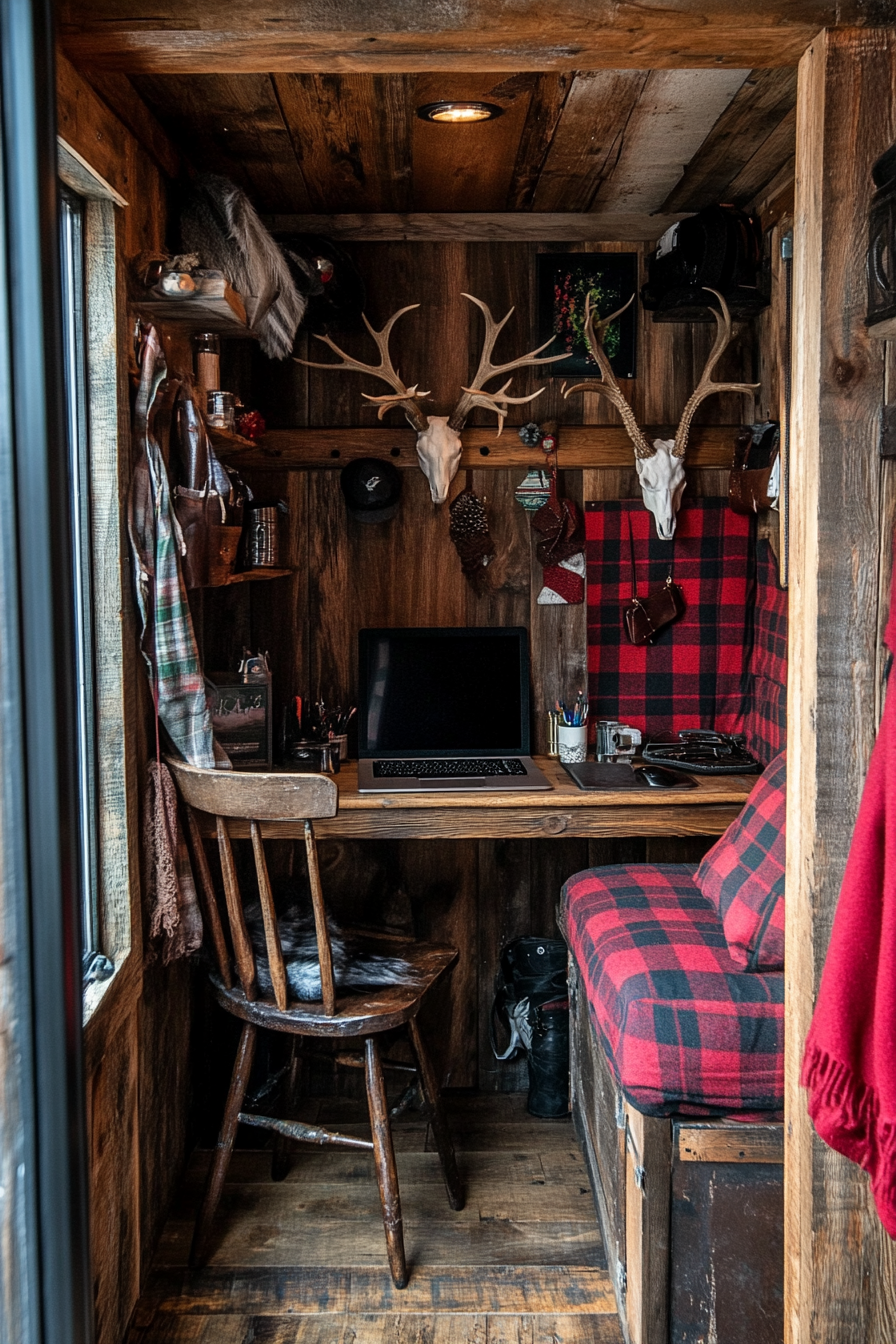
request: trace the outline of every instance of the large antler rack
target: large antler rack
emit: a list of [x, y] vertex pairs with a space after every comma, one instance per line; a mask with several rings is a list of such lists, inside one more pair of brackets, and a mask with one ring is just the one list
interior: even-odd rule
[[752, 394], [761, 384], [727, 383], [713, 382], [711, 376], [719, 359], [731, 340], [732, 324], [729, 310], [722, 293], [705, 286], [706, 291], [714, 295], [719, 302], [720, 310], [712, 309], [717, 328], [717, 335], [700, 380], [684, 408], [675, 437], [673, 454], [682, 459], [685, 455], [691, 422], [698, 407], [707, 396], [725, 392]]
[[309, 367], [325, 369], [340, 369], [369, 374], [387, 383], [394, 390], [391, 395], [377, 396], [361, 393], [364, 398], [378, 406], [378, 420], [390, 409], [398, 405], [403, 409], [409, 422], [418, 433], [425, 431], [428, 425], [428, 418], [419, 404], [420, 400], [429, 396], [429, 392], [419, 392], [416, 385], [410, 388], [406, 387], [393, 367], [388, 347], [391, 331], [398, 318], [421, 305], [413, 303], [394, 313], [380, 331], [375, 330], [364, 314], [363, 320], [380, 353], [380, 365], [366, 364], [354, 359], [341, 350], [329, 336], [315, 334], [317, 339], [324, 343], [338, 355], [343, 363], [319, 362], [293, 357], [299, 363]]
[[500, 322], [496, 322], [487, 304], [464, 291], [463, 296], [479, 307], [485, 317], [486, 331], [479, 366], [470, 386], [462, 389], [463, 394], [448, 420], [449, 427], [458, 432], [462, 429], [471, 410], [478, 406], [495, 412], [498, 416], [500, 436], [509, 405], [524, 404], [532, 401], [543, 392], [544, 388], [525, 396], [516, 397], [506, 394], [512, 378], [508, 379], [496, 392], [487, 392], [483, 385], [493, 378], [524, 366], [549, 363], [566, 358], [565, 353], [541, 357], [541, 352], [554, 340], [553, 336], [537, 348], [518, 358], [499, 365], [491, 364], [491, 357], [497, 338], [514, 311], [513, 306]]
[[647, 440], [639, 426], [632, 408], [619, 387], [609, 359], [603, 347], [603, 338], [606, 330], [613, 321], [628, 309], [635, 299], [634, 293], [624, 306], [595, 325], [589, 292], [585, 306], [585, 331], [586, 341], [593, 357], [600, 370], [602, 380], [595, 382], [579, 383], [567, 388], [565, 381], [560, 388], [565, 400], [576, 391], [590, 391], [604, 396], [618, 409], [626, 430], [633, 444], [636, 457], [642, 459], [654, 456], [656, 450]]

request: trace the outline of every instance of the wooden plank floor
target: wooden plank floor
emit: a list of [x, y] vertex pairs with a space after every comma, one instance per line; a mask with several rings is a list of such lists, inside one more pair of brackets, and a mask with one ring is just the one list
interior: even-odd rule
[[[160, 1242], [147, 1287], [136, 1308], [126, 1344], [587, 1344], [623, 1344], [582, 1155], [569, 1122], [541, 1122], [526, 1114], [524, 1095], [465, 1096], [450, 1102], [450, 1119], [467, 1196], [465, 1209], [454, 1213], [449, 1207], [427, 1124], [413, 1113], [394, 1122], [410, 1283], [397, 1292], [389, 1275], [372, 1158], [367, 1153], [297, 1148], [289, 1177], [279, 1185], [270, 1181], [270, 1152], [244, 1149], [234, 1153], [207, 1268], [194, 1272], [185, 1267], [194, 1214], [210, 1154], [195, 1154]], [[328, 1099], [303, 1105], [301, 1117], [364, 1134], [356, 1101]]]

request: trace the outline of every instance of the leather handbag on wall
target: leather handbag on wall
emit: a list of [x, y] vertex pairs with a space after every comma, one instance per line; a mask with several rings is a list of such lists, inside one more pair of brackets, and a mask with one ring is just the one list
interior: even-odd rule
[[635, 646], [648, 645], [667, 626], [683, 614], [685, 607], [683, 590], [672, 579], [671, 568], [663, 585], [641, 598], [637, 597], [634, 547], [630, 516], [628, 520], [630, 548], [632, 596], [629, 604], [623, 608], [623, 622], [629, 641]]
[[680, 587], [674, 583], [670, 574], [661, 588], [655, 589], [642, 599], [635, 596], [623, 611], [623, 619], [627, 635], [632, 645], [648, 645], [667, 626], [683, 614], [685, 607], [683, 593]]
[[735, 439], [734, 454], [729, 480], [729, 504], [734, 512], [748, 515], [775, 506], [778, 494], [770, 494], [769, 485], [779, 454], [780, 428], [777, 422], [770, 421], [743, 428]]
[[174, 490], [174, 510], [183, 535], [185, 550], [183, 561], [184, 582], [188, 588], [227, 585], [236, 567], [238, 549], [242, 533], [244, 505], [251, 495], [237, 475], [224, 468], [212, 449], [190, 385], [185, 383], [176, 407], [176, 422], [182, 481]]

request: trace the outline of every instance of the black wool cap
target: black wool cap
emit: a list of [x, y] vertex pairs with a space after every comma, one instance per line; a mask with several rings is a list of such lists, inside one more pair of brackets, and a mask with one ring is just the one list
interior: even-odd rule
[[372, 458], [362, 458], [349, 463], [342, 471], [340, 480], [348, 511], [352, 516], [364, 523], [379, 523], [392, 518], [397, 512], [402, 483], [400, 473], [391, 462]]

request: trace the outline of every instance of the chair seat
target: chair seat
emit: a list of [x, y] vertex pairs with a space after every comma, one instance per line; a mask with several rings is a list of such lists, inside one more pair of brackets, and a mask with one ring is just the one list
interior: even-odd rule
[[389, 955], [403, 958], [412, 970], [406, 983], [337, 994], [335, 1015], [325, 1014], [321, 1003], [292, 1000], [284, 1011], [279, 1009], [272, 997], [248, 1000], [240, 987], [226, 988], [215, 972], [211, 977], [218, 1002], [227, 1011], [247, 1022], [300, 1035], [345, 1038], [381, 1033], [402, 1025], [417, 1014], [421, 999], [457, 961], [458, 953], [453, 947], [394, 939], [377, 939], [367, 936], [366, 941], [372, 946], [379, 943]]

